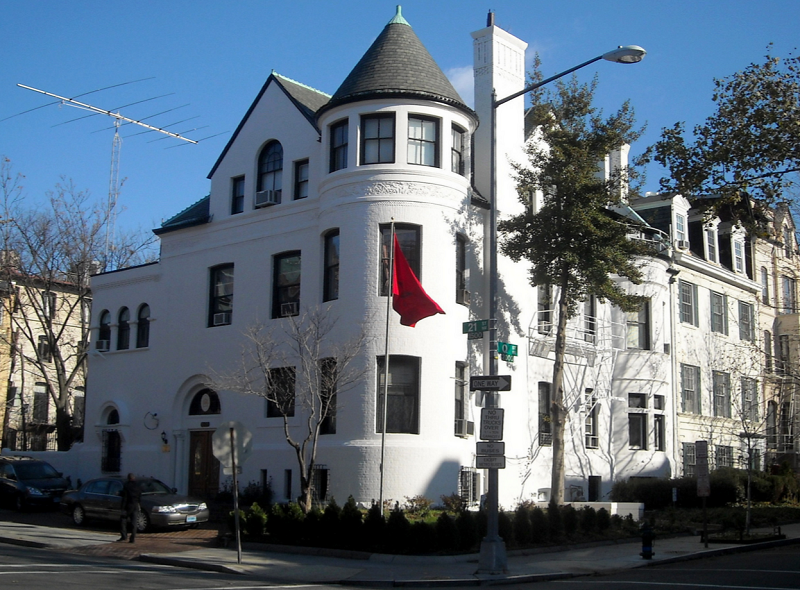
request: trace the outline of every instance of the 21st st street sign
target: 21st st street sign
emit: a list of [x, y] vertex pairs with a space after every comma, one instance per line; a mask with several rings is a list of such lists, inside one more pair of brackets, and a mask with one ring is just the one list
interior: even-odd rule
[[480, 390], [487, 391], [510, 391], [511, 387], [511, 375], [497, 375], [493, 376], [470, 376], [470, 391]]

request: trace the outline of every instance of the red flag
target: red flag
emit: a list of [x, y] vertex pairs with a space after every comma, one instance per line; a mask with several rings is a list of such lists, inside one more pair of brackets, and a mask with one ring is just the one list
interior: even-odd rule
[[393, 309], [401, 315], [400, 324], [412, 327], [420, 320], [438, 313], [445, 313], [435, 301], [428, 296], [411, 268], [402, 252], [396, 234], [394, 240], [394, 265], [392, 292], [393, 296]]

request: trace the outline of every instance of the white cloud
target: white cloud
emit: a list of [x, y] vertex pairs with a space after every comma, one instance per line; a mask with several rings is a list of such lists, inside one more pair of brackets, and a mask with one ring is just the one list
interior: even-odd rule
[[474, 79], [472, 66], [466, 66], [462, 67], [456, 67], [448, 69], [445, 73], [452, 84], [461, 97], [470, 108], [474, 108]]

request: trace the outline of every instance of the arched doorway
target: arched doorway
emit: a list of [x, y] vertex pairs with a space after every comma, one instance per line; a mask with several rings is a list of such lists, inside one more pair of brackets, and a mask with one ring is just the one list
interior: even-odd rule
[[[190, 430], [188, 491], [189, 495], [207, 499], [213, 498], [219, 490], [219, 481], [220, 465], [212, 451], [212, 440], [213, 430]], [[216, 392], [206, 388], [196, 393], [190, 403], [189, 416], [219, 415], [221, 411], [219, 398]]]

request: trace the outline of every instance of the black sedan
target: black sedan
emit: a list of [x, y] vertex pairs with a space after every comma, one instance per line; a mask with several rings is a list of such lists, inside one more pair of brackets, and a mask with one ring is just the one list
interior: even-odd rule
[[[156, 479], [150, 478], [136, 479], [142, 493], [137, 530], [141, 532], [151, 528], [179, 526], [189, 526], [208, 521], [209, 511], [206, 503], [198, 499], [177, 494], [175, 489]], [[89, 480], [77, 490], [67, 492], [62, 496], [60, 505], [62, 512], [71, 516], [74, 524], [81, 525], [88, 519], [120, 520], [122, 513], [122, 501], [121, 496], [123, 481], [119, 478], [108, 477]]]

